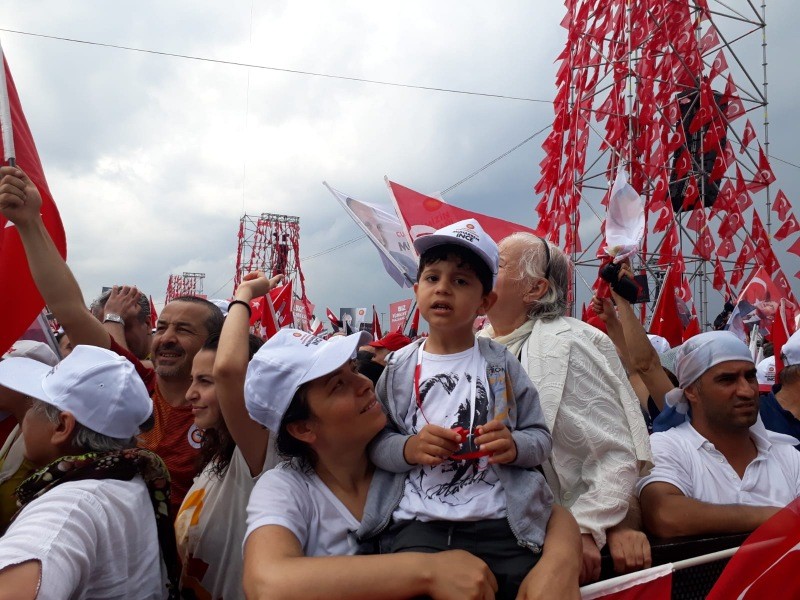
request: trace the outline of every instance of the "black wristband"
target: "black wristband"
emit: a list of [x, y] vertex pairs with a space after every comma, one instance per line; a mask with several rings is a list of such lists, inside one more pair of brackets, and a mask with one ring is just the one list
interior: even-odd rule
[[228, 306], [228, 312], [231, 312], [230, 311], [233, 306], [238, 304], [243, 306], [247, 308], [248, 316], [252, 316], [252, 311], [251, 307], [249, 303], [242, 300], [237, 299], [230, 302]]

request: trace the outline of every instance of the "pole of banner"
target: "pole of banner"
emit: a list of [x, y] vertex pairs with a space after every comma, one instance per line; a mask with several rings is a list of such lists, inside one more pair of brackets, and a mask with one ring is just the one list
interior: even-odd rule
[[736, 547], [696, 557], [679, 561], [673, 563], [673, 570], [675, 571], [724, 559], [729, 558], [735, 554], [740, 548]]
[[0, 45], [0, 69], [2, 69], [2, 73], [0, 73], [0, 128], [2, 135], [2, 142], [4, 158], [8, 165], [13, 167], [16, 166], [13, 132], [10, 105], [8, 94], [5, 61], [1, 42]]

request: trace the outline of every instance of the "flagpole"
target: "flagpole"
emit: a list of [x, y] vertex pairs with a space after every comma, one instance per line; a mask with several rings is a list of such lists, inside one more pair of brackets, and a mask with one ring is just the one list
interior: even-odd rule
[[8, 95], [7, 80], [4, 55], [1, 42], [0, 45], [0, 67], [3, 71], [0, 80], [0, 130], [2, 130], [2, 141], [4, 152], [4, 160], [12, 167], [16, 166], [12, 123], [9, 98]]

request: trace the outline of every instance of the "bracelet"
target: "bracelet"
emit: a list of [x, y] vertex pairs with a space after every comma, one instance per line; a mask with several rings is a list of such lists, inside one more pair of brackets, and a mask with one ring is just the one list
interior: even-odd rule
[[248, 316], [252, 316], [252, 311], [251, 307], [249, 303], [242, 300], [237, 299], [230, 302], [228, 306], [228, 313], [234, 305], [241, 305], [247, 308]]

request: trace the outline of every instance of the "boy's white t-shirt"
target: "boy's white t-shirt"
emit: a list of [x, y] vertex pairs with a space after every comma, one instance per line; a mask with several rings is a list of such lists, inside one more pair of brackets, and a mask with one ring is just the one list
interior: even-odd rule
[[[473, 521], [506, 517], [506, 498], [501, 484], [495, 472], [488, 463], [488, 457], [463, 461], [449, 459], [436, 466], [419, 465], [409, 471], [402, 500], [392, 516], [398, 521], [419, 520]], [[416, 434], [428, 423], [448, 428], [460, 426], [467, 430], [484, 425], [494, 417], [494, 399], [489, 397], [486, 379], [486, 362], [475, 347], [456, 354], [440, 355], [423, 352], [419, 380], [421, 410], [414, 390], [409, 400], [411, 406], [404, 421], [409, 433]], [[472, 403], [472, 378], [477, 374], [474, 414]]]
[[353, 555], [358, 546], [354, 534], [360, 523], [312, 470], [304, 470], [288, 462], [284, 462], [264, 473], [255, 485], [247, 507], [247, 528], [244, 538], [244, 544], [253, 531], [265, 525], [279, 525], [289, 530], [297, 537], [305, 556]]

